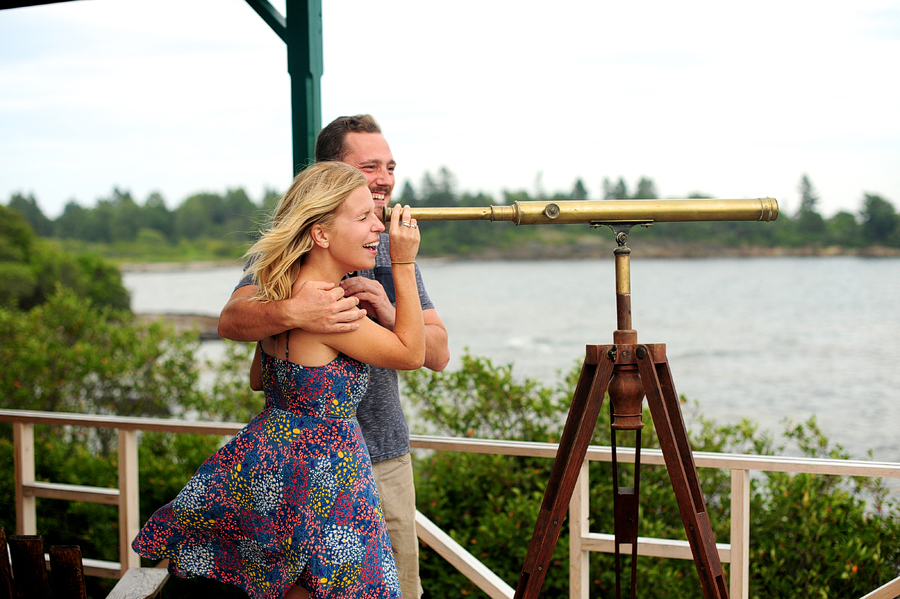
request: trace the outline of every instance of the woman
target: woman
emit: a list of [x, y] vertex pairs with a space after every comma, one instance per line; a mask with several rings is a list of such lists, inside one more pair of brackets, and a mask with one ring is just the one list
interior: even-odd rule
[[[238, 435], [205, 462], [176, 499], [157, 511], [132, 544], [142, 556], [157, 559], [168, 558], [170, 572], [183, 577], [204, 576], [239, 586], [255, 599], [322, 597], [400, 597], [396, 571], [367, 452], [355, 418], [355, 408], [366, 387], [369, 364], [396, 369], [418, 369], [424, 361], [424, 327], [414, 273], [414, 262], [419, 240], [416, 224], [408, 207], [392, 210], [390, 248], [398, 317], [392, 332], [364, 318], [358, 331], [336, 334], [314, 334], [298, 329], [264, 340], [258, 345], [261, 367], [252, 378], [265, 389], [266, 407]], [[380, 232], [384, 231], [362, 173], [345, 163], [325, 162], [313, 165], [298, 175], [277, 208], [271, 227], [249, 251], [260, 301], [282, 300], [307, 280], [339, 282], [347, 272], [373, 268]]]

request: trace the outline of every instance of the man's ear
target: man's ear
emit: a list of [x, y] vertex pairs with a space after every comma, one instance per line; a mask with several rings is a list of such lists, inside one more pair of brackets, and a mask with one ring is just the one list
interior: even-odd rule
[[328, 248], [330, 239], [328, 232], [319, 224], [314, 224], [310, 231], [311, 236], [315, 244], [323, 248], [323, 249]]

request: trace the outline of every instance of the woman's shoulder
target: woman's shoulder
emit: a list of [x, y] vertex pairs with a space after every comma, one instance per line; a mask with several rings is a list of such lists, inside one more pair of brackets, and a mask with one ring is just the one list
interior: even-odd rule
[[274, 359], [285, 361], [305, 367], [316, 367], [328, 365], [338, 355], [338, 351], [323, 342], [324, 334], [311, 333], [301, 329], [293, 329], [272, 337], [268, 338], [269, 343], [264, 340], [261, 344], [262, 351]]

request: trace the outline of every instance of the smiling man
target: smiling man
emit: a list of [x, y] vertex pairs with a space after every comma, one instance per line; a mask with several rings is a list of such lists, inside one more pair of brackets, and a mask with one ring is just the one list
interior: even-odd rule
[[[393, 329], [395, 319], [393, 278], [391, 272], [388, 234], [381, 233], [374, 268], [345, 279], [338, 288], [324, 282], [304, 284], [289, 300], [265, 303], [250, 301], [256, 290], [247, 276], [240, 282], [220, 315], [218, 332], [222, 337], [239, 341], [257, 341], [297, 327], [315, 332], [342, 332], [359, 328], [358, 318], [367, 315], [386, 328]], [[357, 417], [369, 451], [400, 580], [401, 593], [404, 599], [417, 599], [422, 593], [418, 570], [418, 543], [415, 531], [415, 492], [409, 442], [409, 428], [401, 407], [397, 371], [372, 367], [368, 389], [357, 410]], [[338, 118], [320, 132], [316, 145], [316, 161], [336, 160], [351, 164], [364, 173], [377, 208], [389, 204], [395, 182], [394, 171], [396, 163], [378, 124], [369, 114]], [[425, 326], [426, 344], [425, 366], [436, 371], [443, 370], [449, 361], [447, 333], [426, 291], [417, 264], [415, 271]]]

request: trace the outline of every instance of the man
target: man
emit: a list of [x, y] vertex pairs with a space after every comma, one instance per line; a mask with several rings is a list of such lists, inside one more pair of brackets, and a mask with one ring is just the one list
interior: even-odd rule
[[[388, 234], [382, 234], [374, 269], [343, 280], [339, 288], [323, 282], [306, 284], [289, 300], [265, 303], [249, 301], [256, 290], [247, 276], [240, 282], [219, 317], [219, 335], [239, 341], [257, 341], [293, 328], [301, 328], [315, 332], [345, 332], [359, 328], [358, 318], [368, 315], [387, 328], [393, 328], [395, 316]], [[408, 425], [402, 412], [396, 371], [372, 367], [366, 395], [359, 405], [357, 415], [370, 455], [397, 566], [402, 596], [406, 599], [417, 599], [422, 593], [418, 570], [418, 542], [415, 531], [415, 492], [410, 454]], [[316, 161], [335, 160], [351, 164], [364, 173], [377, 208], [389, 204], [394, 184], [395, 161], [376, 121], [369, 114], [351, 117], [339, 117], [320, 132], [316, 145]], [[417, 265], [416, 275], [425, 324], [426, 348], [425, 366], [436, 371], [443, 370], [449, 361], [447, 332], [427, 294]]]

